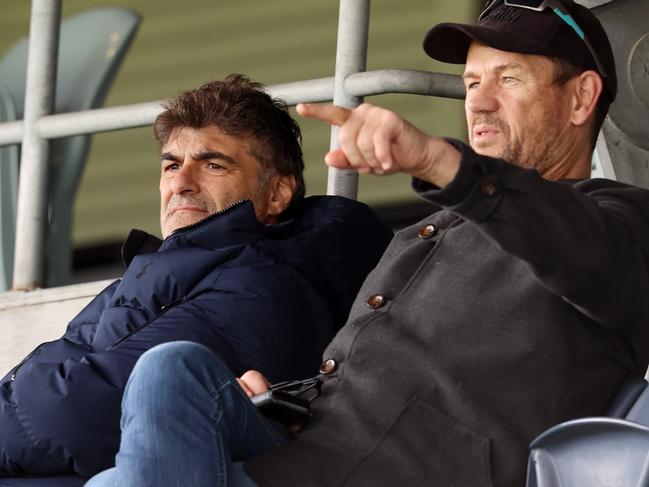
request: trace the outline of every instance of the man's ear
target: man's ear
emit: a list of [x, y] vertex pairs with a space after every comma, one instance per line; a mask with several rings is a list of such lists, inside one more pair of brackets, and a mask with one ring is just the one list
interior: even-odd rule
[[596, 108], [600, 96], [602, 92], [603, 86], [602, 80], [598, 73], [592, 70], [588, 70], [580, 74], [575, 81], [573, 86], [571, 110], [571, 122], [577, 126], [581, 126], [587, 123], [593, 117], [591, 117]]
[[296, 186], [295, 177], [292, 175], [276, 175], [271, 178], [268, 196], [268, 210], [267, 212], [269, 216], [277, 216], [283, 212], [289, 205], [292, 199]]

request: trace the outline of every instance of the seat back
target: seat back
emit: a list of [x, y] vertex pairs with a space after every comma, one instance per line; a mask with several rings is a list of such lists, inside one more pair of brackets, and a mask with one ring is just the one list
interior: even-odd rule
[[557, 425], [535, 439], [530, 446], [531, 452], [528, 463], [527, 487], [564, 487], [589, 486], [644, 487], [649, 486], [649, 427], [613, 418], [586, 418]]
[[[140, 22], [140, 16], [134, 11], [120, 7], [102, 7], [89, 10], [63, 20], [61, 24], [59, 45], [55, 102], [55, 114], [94, 108], [102, 103], [113, 80], [117, 70], [136, 32]], [[0, 62], [0, 78], [10, 91], [16, 106], [16, 117], [22, 120], [24, 113], [25, 86], [27, 65], [28, 39], [23, 39], [11, 48]]]
[[[646, 61], [649, 50], [649, 2], [645, 0], [589, 0], [585, 5], [594, 7], [593, 11], [604, 27], [611, 42], [617, 66], [618, 93], [602, 128], [606, 151], [605, 158], [610, 158], [617, 180], [649, 188], [649, 172], [645, 164], [649, 159], [649, 92], [646, 71]], [[598, 143], [598, 152], [604, 147]]]
[[585, 418], [559, 424], [538, 436], [531, 444], [528, 465], [527, 487], [564, 487], [582, 485], [612, 485], [624, 487], [649, 486], [649, 389], [647, 381], [643, 378], [631, 376], [622, 384], [609, 408], [608, 417]]
[[[54, 113], [63, 113], [91, 109], [101, 106], [139, 26], [140, 18], [136, 12], [119, 7], [104, 7], [90, 10], [66, 19], [61, 23]], [[71, 244], [72, 212], [76, 193], [89, 148], [90, 137], [85, 135], [54, 140], [50, 142], [49, 159], [50, 172], [48, 193], [49, 215], [46, 246], [46, 275], [45, 282], [47, 286], [63, 284], [68, 280], [71, 268]], [[0, 63], [0, 79], [7, 87], [13, 99], [18, 120], [23, 117], [27, 63], [28, 40], [23, 40], [13, 47]]]

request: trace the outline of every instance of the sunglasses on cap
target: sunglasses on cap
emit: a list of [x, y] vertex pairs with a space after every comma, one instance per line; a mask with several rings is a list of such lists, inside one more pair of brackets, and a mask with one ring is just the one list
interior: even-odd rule
[[567, 11], [561, 0], [492, 0], [486, 7], [479, 17], [478, 23], [484, 18], [496, 7], [501, 4], [512, 7], [516, 7], [540, 12], [546, 9], [552, 9], [557, 16], [575, 31], [585, 44], [592, 56], [599, 72], [604, 77], [608, 76], [602, 63], [584, 32], [571, 15]]

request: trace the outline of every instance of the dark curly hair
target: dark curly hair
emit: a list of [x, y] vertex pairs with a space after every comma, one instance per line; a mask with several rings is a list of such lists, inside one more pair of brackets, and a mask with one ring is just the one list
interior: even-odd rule
[[155, 136], [162, 147], [166, 144], [173, 130], [180, 127], [188, 127], [198, 129], [214, 125], [229, 136], [251, 137], [253, 141], [250, 148], [251, 155], [257, 159], [265, 170], [261, 180], [267, 181], [272, 174], [289, 175], [294, 176], [296, 184], [293, 201], [297, 201], [305, 196], [305, 186], [303, 175], [304, 165], [301, 144], [301, 132], [299, 126], [289, 115], [287, 106], [281, 99], [273, 99], [266, 91], [264, 85], [252, 81], [243, 75], [231, 74], [221, 81], [213, 81], [202, 86], [197, 89], [184, 92], [164, 104], [164, 111], [158, 115], [153, 126]]

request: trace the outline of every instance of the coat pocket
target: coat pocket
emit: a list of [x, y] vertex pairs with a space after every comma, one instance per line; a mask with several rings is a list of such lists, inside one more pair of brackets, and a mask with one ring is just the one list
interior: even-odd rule
[[413, 397], [404, 407], [392, 423], [390, 427], [369, 455], [362, 460], [344, 483], [344, 487], [377, 487], [381, 486], [434, 487], [492, 487], [490, 460], [490, 439], [459, 423], [417, 397]]

